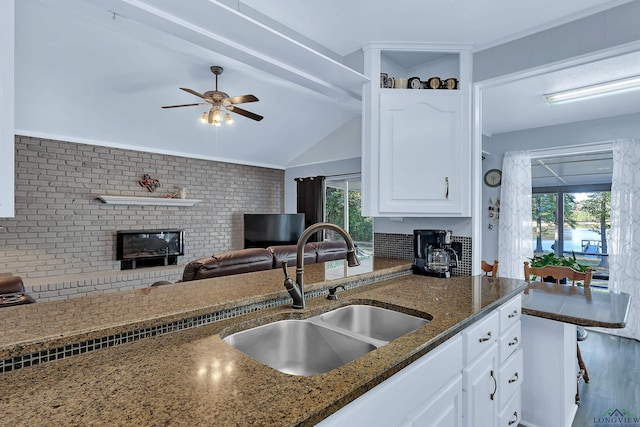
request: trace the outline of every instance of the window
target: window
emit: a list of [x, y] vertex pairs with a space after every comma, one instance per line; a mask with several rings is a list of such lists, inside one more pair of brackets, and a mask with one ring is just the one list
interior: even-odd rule
[[570, 257], [575, 256], [579, 263], [594, 268], [592, 286], [607, 286], [609, 274], [608, 255], [608, 234], [610, 227], [610, 203], [611, 199], [610, 184], [596, 184], [583, 186], [570, 186], [551, 188], [533, 188], [532, 201], [533, 235], [533, 248], [536, 255], [553, 252], [558, 256], [563, 255]]
[[[362, 266], [370, 269], [373, 255], [373, 218], [361, 216], [361, 185], [360, 174], [332, 178], [327, 176], [325, 183], [325, 221], [343, 227], [352, 237], [357, 247], [357, 254]], [[327, 229], [324, 237], [328, 240], [342, 240], [341, 236]]]

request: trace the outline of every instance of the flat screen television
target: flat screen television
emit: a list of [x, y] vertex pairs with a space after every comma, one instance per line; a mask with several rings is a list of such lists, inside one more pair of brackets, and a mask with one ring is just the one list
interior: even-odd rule
[[305, 215], [301, 213], [297, 214], [244, 214], [244, 248], [251, 248], [260, 247], [264, 248], [274, 245], [283, 245], [296, 244], [305, 227]]

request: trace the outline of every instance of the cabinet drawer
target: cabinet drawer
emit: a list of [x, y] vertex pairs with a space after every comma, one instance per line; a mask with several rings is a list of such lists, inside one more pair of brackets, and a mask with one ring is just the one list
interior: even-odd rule
[[498, 339], [499, 333], [499, 320], [498, 313], [494, 311], [492, 314], [481, 320], [476, 324], [469, 327], [462, 332], [464, 356], [464, 363], [465, 365], [469, 363]]
[[499, 414], [497, 426], [500, 427], [517, 427], [521, 419], [521, 393], [519, 389]]
[[498, 341], [499, 351], [499, 363], [503, 364], [508, 357], [518, 349], [520, 348], [521, 342], [521, 323], [519, 322], [512, 326], [507, 332], [503, 332], [500, 337]]
[[502, 306], [498, 310], [500, 318], [500, 333], [502, 334], [507, 330], [513, 325], [519, 322], [521, 317], [521, 295], [518, 295]]
[[499, 408], [503, 408], [514, 394], [520, 389], [523, 379], [523, 357], [522, 350], [520, 349], [516, 352], [515, 352], [499, 370], [498, 383], [498, 400]]

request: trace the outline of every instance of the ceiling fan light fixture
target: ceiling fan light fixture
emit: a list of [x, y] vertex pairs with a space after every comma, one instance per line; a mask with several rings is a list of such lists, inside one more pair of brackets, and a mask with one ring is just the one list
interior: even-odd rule
[[607, 82], [590, 86], [578, 88], [560, 92], [544, 95], [545, 102], [550, 105], [589, 99], [604, 96], [640, 89], [640, 75], [628, 78]]
[[213, 120], [216, 124], [218, 124], [222, 122], [222, 115], [220, 110], [219, 107], [214, 107]]
[[[166, 109], [205, 105], [209, 105], [209, 111], [202, 113], [199, 119], [200, 122], [218, 126], [224, 121], [225, 125], [230, 125], [235, 121], [228, 112], [232, 112], [256, 121], [261, 121], [264, 117], [255, 113], [234, 106], [234, 105], [260, 101], [257, 97], [251, 94], [231, 97], [225, 92], [219, 91], [218, 86], [218, 76], [223, 72], [223, 68], [219, 66], [211, 66], [210, 68], [216, 79], [215, 90], [211, 90], [201, 93], [189, 88], [180, 87], [180, 89], [205, 101], [196, 103], [175, 105], [162, 106], [161, 108]], [[224, 117], [222, 111], [223, 106], [225, 108]]]

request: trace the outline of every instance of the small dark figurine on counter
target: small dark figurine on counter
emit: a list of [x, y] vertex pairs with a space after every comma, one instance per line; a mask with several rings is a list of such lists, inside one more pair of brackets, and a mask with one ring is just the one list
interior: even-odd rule
[[149, 174], [144, 174], [143, 179], [139, 181], [140, 186], [146, 187], [150, 193], [155, 191], [157, 187], [160, 187], [160, 181], [151, 177]]

